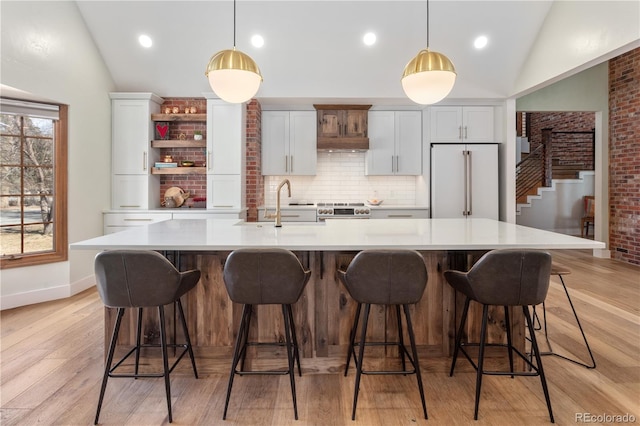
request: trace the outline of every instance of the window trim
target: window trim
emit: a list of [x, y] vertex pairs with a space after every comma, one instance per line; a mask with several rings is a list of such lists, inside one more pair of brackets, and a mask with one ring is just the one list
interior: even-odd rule
[[54, 187], [55, 200], [54, 207], [54, 227], [55, 237], [52, 251], [44, 253], [29, 253], [12, 256], [0, 257], [0, 269], [5, 269], [46, 264], [67, 261], [68, 257], [68, 219], [67, 215], [68, 201], [68, 106], [60, 104], [59, 109], [59, 117], [58, 124], [54, 126], [55, 132], [55, 145], [54, 174], [55, 178]]

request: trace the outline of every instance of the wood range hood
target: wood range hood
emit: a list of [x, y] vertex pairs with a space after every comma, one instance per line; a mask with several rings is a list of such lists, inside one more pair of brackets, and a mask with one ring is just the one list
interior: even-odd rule
[[317, 112], [317, 150], [322, 151], [364, 151], [369, 149], [368, 126], [368, 111], [372, 105], [313, 104]]

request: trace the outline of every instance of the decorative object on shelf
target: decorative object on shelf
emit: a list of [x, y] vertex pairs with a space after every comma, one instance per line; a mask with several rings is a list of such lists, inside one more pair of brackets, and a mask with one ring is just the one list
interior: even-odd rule
[[233, 1], [233, 50], [223, 50], [213, 55], [208, 63], [205, 74], [208, 78], [211, 87], [218, 97], [226, 101], [232, 103], [243, 103], [249, 101], [257, 92], [263, 79], [256, 63], [250, 56], [236, 49], [236, 0]]
[[165, 114], [171, 114], [172, 110], [172, 108], [168, 106], [164, 109]]
[[196, 114], [197, 112], [197, 108], [195, 106], [191, 106], [190, 109], [190, 113], [192, 114]]
[[166, 163], [171, 163], [173, 160], [171, 155], [166, 155], [165, 154], [163, 162], [164, 161]]
[[180, 109], [179, 111], [179, 107], [175, 106], [174, 106], [172, 110], [174, 114], [175, 114], [179, 113]]
[[185, 107], [184, 112], [185, 114], [189, 114], [190, 112], [190, 107], [186, 106], [188, 107]]
[[374, 199], [367, 200], [367, 203], [373, 206], [378, 206], [382, 204], [383, 200], [374, 198]]
[[184, 133], [180, 133], [178, 137], [179, 140], [186, 140], [186, 135]]
[[456, 78], [456, 72], [453, 63], [443, 54], [429, 50], [429, 1], [427, 0], [427, 47], [419, 52], [405, 67], [401, 81], [404, 92], [414, 102], [425, 105], [437, 103], [448, 95], [454, 86]]
[[157, 122], [155, 125], [155, 139], [160, 140], [165, 140], [169, 139], [169, 123], [167, 122]]
[[172, 204], [172, 208], [181, 207], [189, 197], [191, 192], [184, 192], [181, 188], [177, 187], [171, 187], [165, 192], [164, 197], [163, 206], [170, 207], [170, 206], [166, 204]]
[[201, 131], [196, 130], [195, 132], [194, 130], [194, 140], [202, 140], [203, 136]]
[[191, 160], [182, 160], [180, 164], [181, 164], [182, 167], [193, 167], [195, 164], [195, 162]]
[[154, 166], [156, 168], [173, 168], [177, 167], [178, 164], [175, 162], [156, 162]]

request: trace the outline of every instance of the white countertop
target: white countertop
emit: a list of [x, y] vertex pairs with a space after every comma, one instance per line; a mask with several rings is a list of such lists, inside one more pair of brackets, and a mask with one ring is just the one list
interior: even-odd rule
[[282, 228], [275, 228], [272, 222], [247, 223], [233, 219], [182, 219], [164, 221], [71, 244], [70, 248], [75, 250], [88, 249], [130, 249], [204, 251], [231, 250], [243, 247], [280, 247], [292, 250], [326, 251], [401, 248], [421, 250], [483, 250], [499, 248], [567, 249], [590, 249], [605, 248], [605, 243], [488, 219], [381, 219], [375, 220], [341, 219], [313, 222], [284, 223]]

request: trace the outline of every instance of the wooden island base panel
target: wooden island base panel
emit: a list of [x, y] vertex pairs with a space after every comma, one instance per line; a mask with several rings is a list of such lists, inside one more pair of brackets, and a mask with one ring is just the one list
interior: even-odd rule
[[[337, 269], [345, 269], [357, 252], [305, 252], [295, 252], [305, 268], [312, 270], [312, 276], [298, 302], [293, 305], [293, 310], [303, 370], [307, 373], [342, 372], [345, 365], [350, 329], [357, 306], [337, 277]], [[240, 319], [242, 306], [231, 302], [223, 282], [222, 271], [229, 250], [203, 253], [182, 252], [179, 256], [180, 269], [200, 269], [202, 273], [201, 281], [195, 289], [183, 297], [183, 304], [190, 334], [198, 359], [198, 370], [203, 373], [226, 373]], [[429, 276], [426, 289], [420, 302], [410, 308], [418, 349], [421, 356], [451, 356], [456, 329], [464, 300], [445, 281], [441, 272], [461, 262], [466, 262], [470, 256], [446, 251], [423, 251], [422, 255], [427, 266]], [[255, 305], [250, 332], [251, 338], [263, 342], [284, 341], [281, 309], [279, 305]], [[368, 338], [374, 341], [397, 340], [397, 323], [395, 309], [382, 306], [372, 308], [369, 321]], [[271, 346], [255, 346], [250, 348], [247, 357], [247, 368], [271, 368], [286, 359], [284, 349]], [[397, 360], [398, 350], [393, 347], [382, 347], [367, 348], [367, 362], [372, 368], [378, 362]], [[148, 309], [143, 322], [143, 335], [148, 343], [159, 343], [159, 334], [156, 310]], [[491, 315], [490, 341], [503, 341], [505, 334], [502, 309], [494, 309]], [[521, 312], [515, 311], [511, 321], [514, 340], [524, 347], [523, 320]], [[481, 309], [478, 304], [477, 310], [471, 312], [467, 334], [478, 341]], [[135, 343], [135, 312], [129, 311], [124, 322], [129, 327], [128, 340], [121, 339], [119, 343], [124, 347]], [[105, 335], [109, 336], [116, 312], [108, 308]], [[180, 327], [170, 327], [173, 333], [180, 331]], [[404, 342], [409, 341], [404, 325]], [[167, 312], [173, 312], [173, 307], [167, 306]], [[476, 253], [471, 257], [479, 257], [482, 253]], [[169, 253], [169, 259], [177, 254]]]
[[[411, 249], [419, 251], [425, 259], [429, 276], [422, 300], [411, 308], [418, 348], [424, 356], [450, 356], [464, 300], [452, 290], [443, 277], [445, 269], [467, 270], [485, 251], [501, 248], [532, 249], [604, 249], [604, 243], [487, 219], [422, 219], [328, 220], [323, 223], [285, 224], [277, 229], [272, 223], [250, 223], [229, 219], [176, 219], [159, 222], [71, 244], [72, 250], [156, 250], [164, 253], [182, 270], [196, 268], [202, 271], [201, 282], [183, 300], [192, 341], [204, 371], [222, 372], [227, 368], [242, 308], [229, 300], [222, 276], [224, 262], [229, 253], [238, 248], [280, 247], [293, 251], [313, 273], [301, 298], [293, 307], [302, 363], [306, 371], [339, 371], [345, 362], [351, 322], [356, 306], [337, 277], [336, 271], [347, 266], [357, 252], [368, 249]], [[250, 331], [252, 340], [266, 342], [283, 341], [280, 306], [260, 306], [255, 309]], [[371, 315], [368, 340], [395, 340], [398, 334], [394, 308], [375, 307]], [[269, 365], [284, 358], [283, 347], [261, 346], [248, 353], [247, 362]], [[503, 341], [505, 335], [503, 309], [497, 306], [491, 312], [489, 342]], [[159, 340], [157, 313], [147, 308], [143, 323], [143, 335], [148, 344]], [[521, 351], [525, 346], [524, 323], [521, 310], [510, 315], [514, 343]], [[471, 341], [479, 341], [480, 305], [472, 305], [466, 333]], [[397, 360], [395, 348], [381, 348], [366, 348], [373, 354], [366, 359], [384, 362]], [[124, 346], [135, 341], [135, 314], [129, 313], [119, 344]], [[105, 340], [110, 338], [113, 313], [107, 312]], [[174, 335], [179, 327], [172, 327], [171, 341], [181, 342], [181, 336]]]

